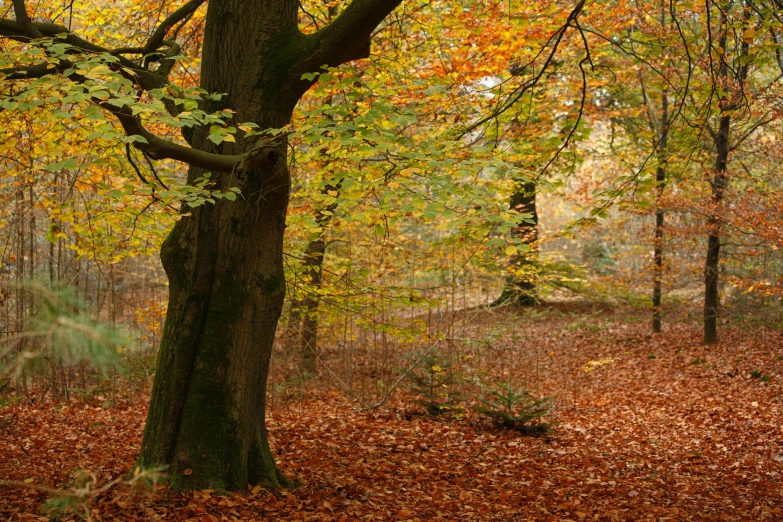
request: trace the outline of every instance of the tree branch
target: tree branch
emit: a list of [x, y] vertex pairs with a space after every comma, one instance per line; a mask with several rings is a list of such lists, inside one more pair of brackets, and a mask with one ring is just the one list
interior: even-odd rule
[[165, 19], [158, 25], [153, 33], [148, 39], [144, 46], [140, 47], [129, 47], [116, 49], [110, 52], [115, 55], [128, 54], [136, 54], [147, 55], [153, 53], [166, 43], [166, 34], [171, 27], [193, 15], [198, 8], [205, 3], [206, 0], [191, 0], [175, 11]]
[[25, 2], [24, 0], [14, 0], [13, 5], [16, 19], [26, 35], [31, 38], [39, 38], [43, 37], [42, 33], [38, 30], [32, 22], [27, 12]]
[[[38, 38], [52, 38], [57, 37], [61, 41], [79, 50], [91, 53], [112, 53], [110, 49], [89, 42], [70, 32], [65, 27], [51, 23], [39, 23], [29, 22], [28, 31], [17, 21], [5, 19], [0, 19], [0, 35], [22, 42], [29, 42]], [[162, 87], [167, 83], [167, 79], [160, 74], [146, 70], [133, 61], [118, 55], [118, 63], [106, 64], [111, 68], [120, 72], [140, 86], [144, 91]], [[9, 75], [6, 79], [33, 79], [51, 73], [51, 67], [44, 64], [40, 64], [31, 67], [16, 69], [8, 69], [3, 72]], [[121, 68], [126, 68], [134, 72], [131, 76]], [[32, 29], [40, 36], [30, 36]], [[46, 73], [45, 69], [50, 69]]]
[[403, 0], [353, 0], [333, 22], [315, 33], [308, 36], [313, 42], [317, 42], [317, 47], [306, 60], [307, 64], [311, 70], [306, 72], [317, 71], [320, 66], [327, 65], [334, 67], [351, 61], [370, 57], [370, 38], [372, 33], [383, 20], [400, 4]]
[[137, 141], [133, 143], [134, 147], [146, 154], [149, 158], [157, 160], [164, 159], [172, 159], [213, 172], [247, 172], [258, 168], [264, 165], [272, 165], [278, 162], [280, 157], [278, 150], [276, 138], [271, 138], [262, 139], [252, 146], [248, 152], [242, 154], [226, 155], [206, 152], [163, 139], [146, 130], [138, 116], [134, 116], [128, 107], [118, 108], [104, 101], [96, 101], [97, 104], [115, 116], [128, 136], [141, 136], [145, 142]]
[[[587, 0], [579, 0], [568, 16], [566, 20], [539, 50], [536, 54], [522, 69], [532, 65], [551, 43], [552, 46], [539, 72], [516, 88], [503, 99], [499, 103], [490, 113], [467, 127], [458, 134], [458, 139], [461, 139], [469, 133], [488, 122], [498, 117], [520, 100], [525, 93], [537, 85], [554, 59], [560, 44], [570, 27], [576, 27], [582, 37], [588, 52], [587, 60], [593, 67], [589, 54], [589, 47], [587, 46], [583, 27], [575, 25]], [[584, 62], [583, 59], [580, 63], [580, 71]]]
[[[0, 19], [0, 36], [5, 36], [18, 41], [28, 42], [35, 39], [56, 37], [77, 49], [95, 53], [107, 53], [118, 57], [120, 66], [133, 70], [135, 74], [134, 80], [145, 90], [159, 88], [166, 84], [168, 75], [174, 64], [172, 57], [179, 53], [181, 47], [173, 41], [165, 39], [167, 31], [173, 26], [191, 16], [207, 0], [191, 0], [166, 18], [158, 26], [143, 47], [135, 47], [111, 49], [89, 42], [79, 37], [63, 26], [53, 23], [33, 23], [26, 12], [25, 0], [14, 0], [14, 8], [16, 20]], [[169, 48], [160, 67], [155, 71], [149, 71], [145, 66], [122, 56], [124, 54], [140, 54], [145, 56], [153, 53], [165, 45]], [[36, 77], [28, 75], [19, 77], [29, 78]], [[30, 73], [41, 72], [37, 70]]]
[[[102, 53], [111, 51], [109, 49], [89, 42], [77, 36], [69, 31], [66, 27], [52, 23], [29, 22], [30, 29], [35, 31], [38, 36], [30, 36], [22, 24], [17, 21], [5, 19], [0, 19], [0, 36], [5, 36], [19, 41], [28, 42], [33, 39], [37, 38], [54, 37], [60, 35], [65, 35], [63, 41], [75, 47], [86, 51]], [[128, 61], [129, 64], [134, 65], [133, 62]]]
[[[280, 159], [275, 139], [261, 139], [245, 154], [223, 155], [199, 150], [160, 138], [145, 129], [140, 118], [133, 114], [130, 107], [113, 105], [106, 100], [91, 98], [93, 103], [115, 116], [128, 136], [141, 136], [144, 141], [134, 141], [133, 145], [152, 159], [173, 159], [214, 172], [246, 172], [267, 165], [272, 165]], [[44, 63], [25, 68], [0, 70], [7, 80], [39, 78], [52, 73], [61, 73], [75, 66], [70, 60], [60, 60], [58, 64]], [[67, 79], [82, 85], [87, 79], [79, 73], [73, 73]]]
[[173, 26], [193, 14], [200, 6], [204, 4], [206, 0], [191, 0], [175, 11], [164, 20], [155, 30], [148, 40], [143, 48], [143, 54], [148, 54], [159, 48], [164, 42], [167, 31]]

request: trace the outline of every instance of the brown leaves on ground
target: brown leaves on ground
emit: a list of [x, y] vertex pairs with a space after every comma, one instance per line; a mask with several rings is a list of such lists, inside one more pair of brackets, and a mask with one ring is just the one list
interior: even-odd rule
[[[360, 413], [340, 393], [320, 392], [271, 412], [268, 426], [281, 469], [302, 482], [294, 491], [270, 492], [257, 487], [240, 494], [222, 496], [210, 491], [174, 495], [161, 486], [151, 494], [118, 487], [101, 496], [90, 508], [94, 520], [188, 520], [206, 522], [229, 520], [552, 520], [783, 520], [783, 442], [781, 376], [783, 337], [778, 332], [752, 335], [726, 331], [721, 344], [708, 348], [700, 346], [698, 329], [677, 324], [660, 336], [647, 335], [647, 324], [629, 325], [615, 319], [603, 319], [599, 328], [569, 328], [565, 321], [544, 320], [527, 327], [543, 355], [538, 362], [541, 391], [558, 398], [557, 428], [548, 437], [528, 438], [497, 429], [471, 411], [461, 420], [413, 416], [414, 407], [399, 398], [390, 408]], [[62, 488], [76, 469], [89, 469], [106, 483], [132, 468], [141, 436], [145, 411], [142, 399], [107, 409], [86, 402], [67, 406], [16, 404], [0, 412], [0, 478]], [[0, 518], [14, 520], [43, 520], [38, 507], [46, 496], [31, 488], [2, 488]]]

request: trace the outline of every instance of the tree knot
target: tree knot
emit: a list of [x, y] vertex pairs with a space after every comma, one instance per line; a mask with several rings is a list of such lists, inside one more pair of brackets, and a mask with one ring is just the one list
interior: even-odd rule
[[236, 166], [236, 171], [243, 173], [262, 168], [274, 166], [280, 161], [281, 155], [278, 149], [285, 134], [283, 134], [273, 137], [266, 137], [261, 139], [252, 146], [249, 151], [242, 155], [241, 159]]

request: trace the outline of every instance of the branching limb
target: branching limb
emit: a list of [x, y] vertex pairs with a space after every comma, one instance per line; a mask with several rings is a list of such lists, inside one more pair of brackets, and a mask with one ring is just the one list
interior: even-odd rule
[[128, 47], [116, 49], [110, 52], [115, 55], [128, 54], [133, 54], [148, 55], [158, 50], [167, 43], [166, 36], [169, 29], [192, 16], [199, 7], [204, 4], [206, 0], [191, 0], [175, 11], [160, 23], [153, 33], [142, 47]]
[[204, 4], [206, 0], [191, 0], [175, 11], [164, 20], [156, 29], [147, 41], [142, 49], [142, 54], [148, 54], [153, 52], [162, 46], [166, 38], [166, 35], [169, 29], [183, 20], [192, 16], [199, 7]]
[[381, 22], [400, 4], [402, 0], [353, 0], [333, 22], [308, 37], [317, 42], [318, 46], [306, 60], [307, 72], [317, 71], [323, 65], [335, 66], [352, 61], [369, 57], [370, 51], [370, 38], [372, 33]]
[[[53, 23], [37, 23], [32, 21], [27, 12], [24, 0], [14, 0], [14, 11], [16, 20], [0, 19], [0, 35], [23, 42], [44, 38], [56, 38], [82, 51], [94, 53], [105, 53], [117, 56], [119, 62], [108, 66], [127, 75], [122, 68], [133, 70], [133, 81], [146, 90], [159, 88], [166, 84], [168, 75], [175, 64], [173, 57], [180, 53], [180, 46], [174, 41], [165, 38], [168, 31], [175, 25], [188, 19], [207, 0], [191, 0], [168, 17], [157, 27], [144, 46], [116, 49], [112, 49], [91, 43], [74, 34], [66, 27]], [[146, 63], [139, 64], [123, 56], [125, 54], [140, 54], [144, 56], [152, 54], [164, 46], [168, 48], [160, 65], [155, 72], [147, 70]], [[18, 77], [31, 78], [39, 77], [41, 69], [36, 69]]]
[[489, 114], [469, 126], [458, 134], [458, 140], [488, 122], [498, 117], [504, 113], [517, 103], [524, 95], [524, 94], [537, 85], [548, 69], [554, 58], [561, 42], [570, 27], [576, 27], [575, 23], [583, 10], [586, 0], [580, 0], [569, 14], [565, 22], [550, 38], [547, 42], [529, 63], [520, 67], [520, 70], [525, 68], [532, 64], [544, 51], [547, 46], [552, 42], [552, 47], [540, 71], [531, 79], [519, 86], [513, 91], [500, 103], [498, 107]]
[[24, 0], [14, 0], [13, 3], [15, 15], [17, 21], [26, 35], [30, 38], [42, 38], [43, 34], [36, 27], [32, 22], [27, 12], [25, 2]]
[[155, 160], [166, 159], [172, 159], [213, 172], [247, 172], [266, 165], [272, 165], [278, 162], [280, 158], [276, 139], [263, 139], [253, 145], [249, 151], [243, 154], [227, 155], [206, 152], [163, 139], [146, 130], [138, 116], [134, 116], [128, 107], [118, 108], [104, 101], [96, 101], [97, 104], [115, 116], [128, 136], [140, 136], [145, 140], [133, 142], [134, 147], [140, 150], [150, 158]]
[[138, 177], [144, 185], [149, 185], [149, 181], [145, 178], [141, 171], [138, 167], [133, 159], [129, 143], [126, 143], [125, 147], [126, 155], [129, 163], [134, 170]]

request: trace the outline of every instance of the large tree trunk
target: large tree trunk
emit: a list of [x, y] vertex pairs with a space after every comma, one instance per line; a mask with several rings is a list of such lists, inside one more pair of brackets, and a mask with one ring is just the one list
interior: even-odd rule
[[[174, 489], [206, 489], [243, 490], [249, 482], [280, 486], [286, 483], [273, 462], [265, 428], [266, 381], [277, 321], [281, 313], [285, 289], [282, 259], [283, 239], [290, 181], [286, 160], [286, 144], [266, 154], [258, 169], [240, 177], [226, 174], [214, 177], [222, 191], [237, 185], [243, 193], [235, 202], [223, 201], [198, 207], [178, 222], [164, 244], [161, 257], [169, 279], [169, 304], [140, 460], [143, 465], [167, 465]], [[202, 87], [210, 92], [227, 93], [225, 100], [211, 103], [210, 111], [227, 107], [236, 111], [236, 122], [252, 121], [262, 128], [281, 128], [289, 122], [298, 97], [277, 93], [271, 80], [259, 91], [257, 85], [274, 73], [274, 63], [263, 63], [260, 57], [273, 56], [285, 40], [274, 28], [291, 26], [296, 20], [296, 9], [282, 10], [289, 2], [225, 2], [210, 2], [206, 22], [201, 77]], [[203, 132], [196, 132], [191, 143], [197, 149], [230, 154], [243, 151], [245, 143], [213, 145]], [[190, 168], [189, 184], [204, 174], [201, 168]]]
[[[287, 482], [274, 463], [265, 427], [266, 384], [276, 327], [284, 301], [283, 239], [290, 184], [286, 158], [287, 143], [279, 143], [264, 150], [250, 168], [213, 176], [219, 191], [238, 186], [243, 195], [234, 202], [223, 200], [192, 209], [192, 216], [183, 216], [163, 245], [161, 256], [170, 284], [169, 305], [139, 462], [146, 466], [167, 465], [173, 489], [244, 490], [248, 483], [279, 487]], [[290, 122], [296, 103], [313, 82], [302, 80], [302, 74], [368, 56], [370, 33], [400, 0], [358, 0], [349, 5], [337, 20], [316, 34], [305, 36], [297, 28], [297, 0], [226, 0], [208, 2], [202, 58], [201, 86], [211, 93], [226, 93], [222, 100], [208, 102], [207, 111], [229, 108], [235, 111], [235, 123], [254, 122], [261, 128], [281, 128]], [[235, 143], [211, 144], [205, 131], [196, 131], [189, 141], [196, 150], [239, 155], [253, 144], [238, 134]], [[192, 167], [188, 175], [190, 184], [203, 175], [203, 169]]]

